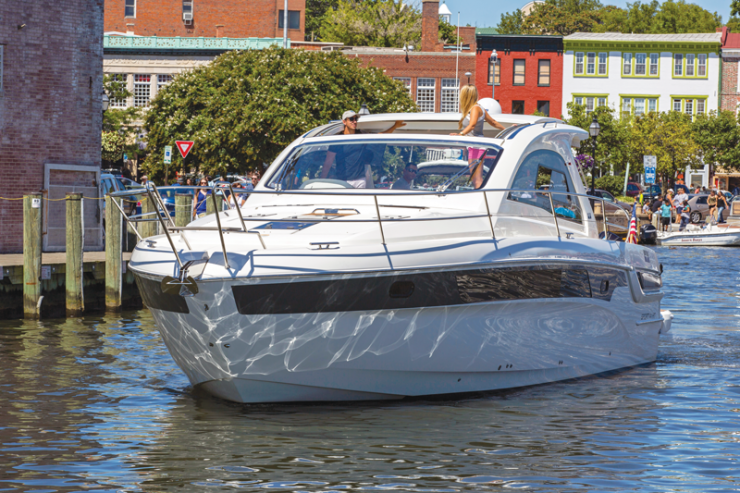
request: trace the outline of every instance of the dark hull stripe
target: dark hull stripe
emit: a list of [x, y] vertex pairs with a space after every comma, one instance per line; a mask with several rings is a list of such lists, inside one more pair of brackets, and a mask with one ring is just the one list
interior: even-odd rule
[[459, 305], [481, 302], [563, 298], [593, 298], [609, 301], [615, 288], [628, 285], [625, 272], [609, 268], [517, 267], [513, 268], [482, 269], [453, 272], [418, 273], [317, 281], [239, 285], [231, 287], [239, 313], [244, 315], [368, 311]]

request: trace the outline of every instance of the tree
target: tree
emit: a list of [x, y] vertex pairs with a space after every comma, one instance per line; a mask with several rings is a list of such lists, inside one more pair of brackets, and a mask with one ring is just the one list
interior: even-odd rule
[[439, 25], [439, 39], [444, 43], [448, 45], [456, 45], [459, 41], [461, 44], [462, 39], [457, 37], [457, 27], [452, 25], [444, 20], [440, 20]]
[[726, 26], [731, 32], [735, 33], [740, 32], [740, 17], [731, 17], [728, 21], [726, 25]]
[[[121, 160], [125, 152], [133, 156], [142, 153], [136, 141], [136, 136], [140, 131], [140, 127], [136, 122], [140, 121], [141, 115], [140, 108], [130, 107], [125, 109], [110, 108], [103, 113], [102, 134], [102, 159], [110, 165]], [[111, 102], [127, 100], [132, 94], [127, 90], [125, 81], [120, 80], [113, 76], [107, 74], [104, 78], [104, 88]]]
[[722, 25], [721, 17], [716, 12], [712, 13], [695, 4], [688, 4], [683, 0], [676, 2], [672, 0], [667, 0], [661, 5], [660, 10], [655, 17], [655, 23], [653, 29], [646, 32], [657, 33], [690, 33], [715, 32], [717, 27]]
[[148, 133], [148, 156], [143, 166], [150, 176], [161, 177], [163, 172], [163, 149], [177, 140], [194, 140], [195, 145], [185, 163], [177, 153], [173, 157], [172, 169], [194, 166], [209, 174], [246, 171], [270, 162], [291, 142], [310, 129], [338, 118], [347, 109], [358, 110], [363, 102], [375, 113], [416, 111], [416, 107], [403, 84], [384, 75], [380, 68], [362, 68], [358, 60], [348, 58], [340, 53], [271, 48], [266, 50], [232, 51], [219, 56], [209, 65], [181, 74], [153, 100], [144, 122]]
[[740, 130], [738, 126], [738, 120], [735, 113], [731, 111], [713, 111], [708, 115], [698, 115], [693, 125], [693, 136], [702, 153], [704, 163], [710, 164], [710, 178], [714, 174], [713, 165], [717, 163], [728, 169], [738, 169], [740, 165]]
[[523, 16], [521, 10], [518, 9], [510, 13], [501, 14], [501, 20], [496, 27], [498, 34], [518, 35], [522, 34], [523, 24]]
[[323, 41], [341, 42], [347, 45], [357, 46], [402, 47], [407, 44], [416, 44], [421, 38], [421, 12], [413, 5], [394, 0], [337, 0], [337, 8], [333, 10], [327, 10], [322, 20], [320, 31], [320, 36]]
[[660, 113], [650, 113], [634, 118], [631, 128], [633, 134], [628, 138], [631, 143], [634, 168], [635, 172], [642, 171], [642, 155], [655, 155], [657, 159], [657, 168], [656, 173], [661, 176], [663, 182], [672, 181], [676, 173], [683, 170], [688, 166], [696, 168], [702, 165], [700, 154], [701, 150], [694, 140], [692, 134], [692, 123], [691, 116], [675, 111]]
[[603, 6], [598, 0], [547, 0], [543, 3], [536, 4], [528, 16], [524, 16], [522, 30], [523, 34], [536, 34], [567, 35], [577, 32], [590, 32], [599, 22], [599, 12]]
[[587, 131], [595, 115], [601, 128], [596, 142], [590, 138], [582, 143], [580, 152], [593, 156], [595, 146], [596, 154], [596, 168], [604, 172], [611, 170], [618, 174], [623, 173], [630, 158], [629, 136], [630, 132], [628, 123], [614, 115], [615, 110], [604, 106], [598, 107], [591, 113], [587, 113], [584, 106], [568, 103], [567, 107], [571, 118], [563, 119], [568, 124], [579, 127]]
[[305, 15], [305, 25], [306, 41], [318, 40], [322, 40], [319, 35], [323, 16], [325, 15], [328, 10], [337, 8], [338, 0], [306, 0]]

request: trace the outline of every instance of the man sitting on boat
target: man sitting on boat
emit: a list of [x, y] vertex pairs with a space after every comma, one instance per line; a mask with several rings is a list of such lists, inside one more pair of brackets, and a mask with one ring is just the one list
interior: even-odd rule
[[413, 182], [418, 172], [418, 168], [416, 164], [410, 163], [405, 168], [401, 177], [392, 185], [391, 189], [397, 189], [410, 190]]

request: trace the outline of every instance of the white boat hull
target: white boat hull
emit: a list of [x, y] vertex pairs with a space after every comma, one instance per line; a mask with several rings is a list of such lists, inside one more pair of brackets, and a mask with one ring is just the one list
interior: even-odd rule
[[246, 315], [239, 313], [232, 291], [235, 281], [199, 283], [200, 293], [186, 300], [189, 314], [151, 308], [167, 348], [192, 383], [221, 398], [246, 403], [303, 401], [372, 400], [504, 389], [545, 383], [590, 375], [651, 362], [656, 359], [659, 334], [664, 326], [659, 306], [660, 296], [648, 302], [636, 303], [628, 284], [613, 289], [610, 299], [570, 298], [515, 300], [417, 308], [308, 313]]
[[656, 241], [659, 245], [666, 246], [736, 246], [740, 245], [740, 229], [733, 231], [729, 231], [724, 227], [725, 231], [715, 229], [711, 232], [685, 232], [665, 233], [659, 234]]

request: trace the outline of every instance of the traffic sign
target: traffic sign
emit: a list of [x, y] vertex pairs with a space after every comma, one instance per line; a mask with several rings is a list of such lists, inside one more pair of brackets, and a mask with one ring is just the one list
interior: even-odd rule
[[194, 145], [194, 141], [176, 141], [176, 145], [183, 159], [186, 158], [189, 153]]
[[643, 160], [645, 176], [645, 184], [654, 184], [656, 179], [657, 156], [652, 155], [644, 155]]
[[164, 151], [164, 163], [167, 164], [171, 164], [172, 158], [172, 147], [170, 146], [165, 146]]

